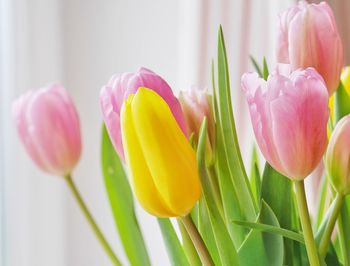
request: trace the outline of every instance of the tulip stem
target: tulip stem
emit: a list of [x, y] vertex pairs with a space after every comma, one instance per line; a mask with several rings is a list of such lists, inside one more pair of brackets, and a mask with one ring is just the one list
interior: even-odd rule
[[122, 265], [120, 261], [115, 254], [110, 245], [105, 238], [88, 209], [74, 183], [70, 174], [69, 174], [65, 176], [65, 179], [73, 195], [91, 227], [100, 243], [107, 254], [115, 266], [120, 266]]
[[337, 224], [338, 225], [338, 229], [339, 233], [338, 234], [340, 245], [341, 252], [343, 256], [344, 264], [344, 266], [349, 266], [350, 264], [350, 262], [348, 258], [347, 250], [347, 246], [345, 242], [344, 228], [343, 223], [342, 215], [343, 215], [341, 211], [340, 213]]
[[305, 192], [304, 181], [303, 180], [299, 181], [297, 179], [294, 183], [295, 189], [298, 208], [300, 218], [306, 246], [307, 253], [309, 260], [310, 266], [320, 266], [319, 258], [318, 256], [318, 252], [312, 230], [309, 213], [306, 198]]
[[327, 224], [324, 232], [321, 239], [319, 247], [319, 251], [321, 258], [324, 258], [327, 252], [332, 233], [337, 219], [343, 203], [344, 195], [340, 194], [337, 194], [335, 200], [335, 204], [333, 208], [332, 212]]
[[214, 265], [213, 261], [205, 244], [196, 227], [190, 215], [185, 216], [177, 218], [182, 222], [192, 241], [204, 266], [212, 266]]

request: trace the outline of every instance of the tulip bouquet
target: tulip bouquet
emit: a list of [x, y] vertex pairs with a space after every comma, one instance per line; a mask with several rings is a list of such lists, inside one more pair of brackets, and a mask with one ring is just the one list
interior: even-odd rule
[[[343, 69], [343, 49], [332, 11], [326, 3], [312, 4], [301, 2], [280, 15], [277, 48], [277, 63], [270, 75], [265, 58], [261, 67], [253, 60], [257, 73], [245, 73], [241, 79], [241, 86], [246, 96], [257, 144], [266, 161], [264, 167], [254, 150], [249, 171], [245, 167], [242, 160], [234, 120], [228, 67], [223, 32], [219, 29], [217, 59], [212, 65], [212, 91], [194, 90], [182, 92], [176, 97], [165, 80], [145, 67], [134, 73], [114, 75], [101, 90], [100, 103], [104, 121], [101, 150], [102, 168], [106, 188], [119, 235], [130, 265], [151, 265], [134, 208], [134, 196], [148, 213], [156, 217], [172, 265], [350, 265], [350, 199], [346, 197], [350, 192], [350, 68]], [[22, 96], [13, 104], [13, 112], [20, 138], [34, 162], [43, 170], [55, 175], [63, 176], [101, 244], [115, 266], [122, 264], [94, 220], [78, 191], [71, 175], [80, 155], [81, 149], [79, 118], [73, 103], [64, 88], [58, 85], [51, 86]], [[314, 216], [310, 216], [303, 182], [318, 166], [322, 169], [324, 164], [326, 171], [318, 176], [319, 188], [313, 188], [318, 197], [318, 206]]]

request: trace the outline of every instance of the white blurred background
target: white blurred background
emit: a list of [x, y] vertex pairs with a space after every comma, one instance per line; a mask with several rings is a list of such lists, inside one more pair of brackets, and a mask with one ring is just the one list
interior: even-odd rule
[[[8, 266], [82, 266], [93, 265], [106, 266], [111, 265], [94, 236], [62, 179], [44, 174], [35, 167], [19, 143], [11, 118], [11, 101], [29, 89], [41, 87], [52, 82], [59, 82], [67, 88], [76, 102], [81, 119], [83, 139], [83, 156], [73, 176], [92, 213], [123, 262], [126, 262], [109, 206], [100, 169], [100, 132], [102, 120], [98, 102], [99, 91], [113, 73], [135, 71], [140, 65], [151, 69], [166, 79], [175, 91], [193, 86], [210, 87], [209, 77], [210, 61], [215, 58], [218, 24], [222, 23], [226, 39], [237, 127], [243, 155], [246, 161], [251, 152], [252, 134], [244, 100], [241, 95], [239, 86], [241, 73], [253, 69], [248, 59], [250, 54], [259, 60], [265, 55], [271, 67], [274, 63], [274, 42], [276, 18], [279, 13], [295, 2], [291, 0], [222, 0], [218, 1], [200, 0], [127, 0], [0, 0], [0, 78], [1, 84], [0, 111], [0, 212], [1, 216], [0, 245], [1, 264]], [[151, 257], [153, 265], [169, 265], [161, 236], [154, 218], [138, 207], [137, 212]], [[350, 32], [350, 20], [345, 14], [350, 11], [350, 1], [333, 1], [332, 5], [341, 23], [341, 32]], [[344, 34], [343, 43], [349, 44], [349, 34]], [[345, 57], [349, 64], [349, 53]]]

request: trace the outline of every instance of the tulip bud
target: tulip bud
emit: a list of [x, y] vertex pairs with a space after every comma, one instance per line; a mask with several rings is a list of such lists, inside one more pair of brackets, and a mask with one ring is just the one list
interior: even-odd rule
[[215, 137], [214, 134], [214, 128], [211, 108], [209, 95], [206, 90], [201, 90], [192, 88], [188, 91], [184, 91], [180, 92], [179, 99], [185, 118], [189, 134], [193, 133], [198, 140], [200, 128], [204, 117], [206, 117], [208, 122], [208, 130], [209, 138], [212, 145]]
[[350, 193], [350, 115], [347, 115], [340, 120], [337, 124], [331, 136], [328, 146], [325, 160], [329, 179], [332, 184], [337, 191], [338, 192], [345, 195]]
[[205, 90], [201, 90], [192, 88], [188, 91], [184, 91], [180, 92], [179, 99], [182, 109], [184, 113], [187, 127], [189, 134], [194, 134], [195, 140], [197, 141], [199, 137], [200, 127], [205, 116], [208, 122], [208, 131], [206, 147], [206, 161], [208, 165], [213, 164], [213, 151], [215, 140], [214, 131], [214, 126], [211, 108], [210, 101], [210, 97]]
[[77, 163], [80, 157], [81, 151], [81, 142], [79, 118], [73, 102], [63, 87], [58, 85], [52, 85], [46, 88], [43, 88], [37, 91], [31, 91], [17, 99], [13, 104], [12, 109], [14, 118], [19, 136], [25, 148], [32, 159], [41, 169], [51, 174], [62, 176], [70, 173]]
[[187, 137], [187, 130], [186, 125], [180, 104], [174, 95], [170, 87], [165, 80], [153, 72], [145, 68], [141, 68], [135, 73], [124, 73], [120, 75], [116, 75], [112, 76], [108, 83], [101, 89], [100, 96], [100, 103], [105, 124], [111, 140], [117, 152], [121, 159], [124, 159], [124, 154], [121, 134], [120, 121], [120, 113], [123, 102], [127, 99], [130, 94], [135, 94], [140, 87], [145, 87], [154, 91], [162, 97], [166, 101], [170, 108], [172, 113], [183, 132]]
[[282, 74], [278, 70], [270, 75], [266, 81], [258, 77], [258, 73], [247, 73], [242, 76], [242, 87], [245, 92], [249, 108], [254, 131], [258, 145], [267, 161], [278, 171], [288, 177], [295, 180], [301, 180], [311, 173], [318, 164], [321, 159], [327, 144], [327, 124], [329, 116], [328, 101], [328, 93], [322, 78], [313, 68], [308, 68], [304, 70], [297, 70], [288, 75], [287, 73]]
[[339, 83], [341, 69], [343, 64], [343, 49], [341, 40], [333, 13], [327, 3], [323, 2], [319, 4], [308, 4], [301, 0], [299, 3], [280, 15], [277, 41], [277, 61], [280, 63], [286, 63], [291, 64], [293, 71], [299, 68], [314, 67], [324, 79], [328, 90], [330, 96], [337, 88]]
[[184, 216], [189, 213], [200, 196], [201, 190], [195, 153], [186, 137], [183, 133], [170, 109], [168, 104], [163, 100], [161, 96], [152, 90], [145, 88], [139, 88], [135, 95], [130, 94], [128, 98], [124, 103], [121, 112], [121, 127], [125, 158], [130, 173], [135, 194], [143, 208], [150, 213], [159, 217], [167, 217]]

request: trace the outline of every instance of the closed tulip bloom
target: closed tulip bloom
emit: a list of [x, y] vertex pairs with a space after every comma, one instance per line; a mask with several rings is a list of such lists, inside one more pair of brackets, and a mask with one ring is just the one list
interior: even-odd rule
[[214, 127], [211, 107], [210, 102], [210, 97], [206, 90], [203, 90], [195, 88], [191, 88], [190, 90], [180, 92], [179, 99], [182, 109], [184, 113], [187, 126], [189, 134], [194, 133], [197, 138], [199, 134], [200, 128], [204, 117], [206, 117], [208, 122], [208, 128], [209, 138], [212, 145], [215, 137], [214, 134]]
[[188, 140], [179, 126], [168, 104], [155, 91], [145, 88], [139, 88], [135, 95], [130, 94], [128, 98], [124, 103], [121, 112], [121, 127], [126, 163], [130, 172], [133, 187], [137, 198], [145, 210], [154, 215], [160, 217], [167, 217], [184, 216], [189, 213], [200, 196], [201, 192], [200, 184], [195, 153]]
[[328, 146], [325, 160], [329, 179], [334, 187], [339, 193], [344, 194], [350, 194], [350, 115], [349, 115], [342, 118], [337, 124], [331, 136]]
[[13, 104], [13, 115], [19, 136], [25, 148], [32, 159], [41, 169], [51, 174], [62, 176], [69, 174], [78, 162], [81, 152], [81, 142], [79, 118], [75, 107], [71, 99], [63, 87], [59, 85], [52, 85], [48, 87], [40, 89], [36, 91], [31, 91], [17, 99]]
[[308, 68], [304, 70], [296, 70], [290, 74], [286, 71], [278, 70], [269, 76], [267, 81], [259, 78], [257, 73], [247, 73], [242, 76], [242, 87], [246, 95], [253, 127], [257, 142], [266, 160], [278, 171], [288, 177], [295, 180], [302, 180], [313, 171], [321, 159], [327, 144], [327, 122], [329, 117], [328, 98], [328, 93], [322, 77], [312, 68]]
[[108, 83], [101, 89], [100, 96], [100, 103], [104, 120], [113, 145], [121, 159], [124, 159], [124, 154], [121, 134], [120, 117], [121, 106], [130, 94], [135, 94], [140, 87], [145, 87], [154, 91], [162, 97], [170, 107], [172, 113], [183, 132], [187, 135], [187, 130], [185, 121], [179, 101], [174, 95], [170, 87], [165, 80], [150, 70], [141, 67], [136, 73], [125, 73], [112, 76]]
[[310, 4], [302, 1], [280, 15], [277, 43], [277, 61], [280, 63], [290, 63], [294, 71], [299, 68], [314, 67], [324, 79], [328, 90], [330, 96], [337, 88], [339, 83], [341, 70], [343, 63], [343, 49], [341, 40], [333, 13], [327, 3], [323, 2], [319, 4]]

